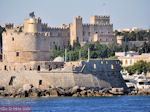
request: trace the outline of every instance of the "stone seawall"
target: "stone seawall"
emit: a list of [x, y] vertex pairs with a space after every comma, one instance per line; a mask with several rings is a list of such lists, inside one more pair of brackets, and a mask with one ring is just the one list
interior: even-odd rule
[[49, 88], [49, 86], [66, 88], [71, 87], [77, 86], [82, 87], [92, 87], [107, 88], [111, 88], [109, 87], [116, 88], [122, 88], [120, 87], [126, 88], [126, 86], [123, 79], [122, 80], [121, 74], [116, 76], [115, 71], [113, 75], [108, 73], [103, 73], [94, 75], [92, 74], [85, 74], [69, 72], [68, 73], [58, 72], [53, 73], [47, 72], [26, 71], [22, 72], [6, 71], [0, 71], [0, 85], [6, 87], [6, 88], [11, 87], [19, 88], [23, 88], [23, 85], [27, 84], [31, 84], [35, 87], [37, 88], [41, 88], [45, 89]]

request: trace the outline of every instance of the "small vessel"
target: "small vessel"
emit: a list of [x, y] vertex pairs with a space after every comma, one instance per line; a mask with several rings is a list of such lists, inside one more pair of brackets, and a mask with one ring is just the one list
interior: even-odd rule
[[145, 75], [137, 75], [134, 79], [135, 84], [135, 88], [141, 90], [145, 90], [150, 89], [150, 80], [149, 82]]
[[135, 85], [131, 76], [125, 75], [123, 75], [124, 80], [128, 88], [131, 90], [135, 88]]

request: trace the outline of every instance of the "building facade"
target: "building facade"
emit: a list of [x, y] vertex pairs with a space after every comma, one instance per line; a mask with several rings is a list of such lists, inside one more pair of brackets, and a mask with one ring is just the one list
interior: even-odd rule
[[128, 66], [135, 65], [133, 64], [141, 60], [148, 62], [150, 62], [150, 54], [146, 53], [141, 54], [143, 55], [130, 55], [118, 57], [118, 58], [121, 62], [123, 67], [124, 66]]

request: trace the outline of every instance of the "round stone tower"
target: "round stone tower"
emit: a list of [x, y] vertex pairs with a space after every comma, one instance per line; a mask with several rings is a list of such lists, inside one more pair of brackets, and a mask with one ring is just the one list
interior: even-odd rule
[[22, 62], [39, 61], [50, 61], [50, 47], [49, 45], [50, 41], [50, 37], [43, 34], [27, 33], [22, 32], [20, 33], [10, 33], [7, 31], [3, 33], [3, 62], [7, 62], [18, 63]]
[[16, 29], [14, 29], [10, 31], [9, 29], [6, 29], [6, 32], [3, 32], [3, 37], [2, 35], [3, 43], [3, 62], [14, 63], [18, 63], [34, 61], [50, 61], [50, 36], [46, 35], [48, 34], [44, 32], [41, 32], [41, 25], [42, 27], [41, 19], [39, 18], [35, 18], [34, 13], [31, 13], [29, 19], [25, 19], [24, 22], [24, 27], [23, 31], [19, 32], [15, 31], [17, 32], [12, 31]]
[[41, 32], [41, 28], [42, 30], [41, 25], [41, 19], [40, 18], [36, 18], [32, 16], [33, 17], [28, 18], [30, 19], [25, 19], [24, 22], [24, 32], [33, 33], [37, 32]]

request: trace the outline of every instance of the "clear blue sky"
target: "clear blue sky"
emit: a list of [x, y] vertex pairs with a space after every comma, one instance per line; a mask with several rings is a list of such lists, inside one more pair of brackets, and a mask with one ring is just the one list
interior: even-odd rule
[[68, 24], [72, 22], [74, 17], [79, 15], [83, 17], [83, 22], [85, 23], [89, 23], [90, 19], [89, 19], [91, 15], [110, 15], [111, 17], [111, 21], [114, 25], [114, 29], [118, 29], [129, 28], [136, 26], [146, 29], [150, 29], [150, 0], [0, 0], [0, 25], [2, 25], [7, 22], [10, 22], [19, 24], [23, 24], [23, 22], [24, 18], [28, 18], [29, 11], [30, 12], [35, 11], [35, 15], [42, 18], [42, 21], [49, 24], [49, 26], [59, 26], [64, 23], [64, 24]]

